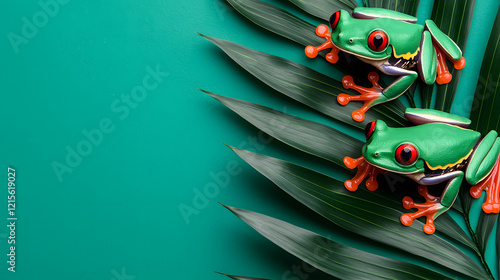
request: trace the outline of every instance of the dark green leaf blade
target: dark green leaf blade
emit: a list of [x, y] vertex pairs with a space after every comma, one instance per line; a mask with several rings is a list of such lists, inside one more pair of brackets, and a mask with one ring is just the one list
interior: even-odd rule
[[500, 97], [496, 98], [500, 91], [498, 90], [500, 86], [500, 67], [497, 66], [500, 64], [500, 10], [499, 8], [485, 52], [473, 103], [470, 117], [472, 121], [471, 128], [480, 132], [485, 135], [491, 130], [500, 131], [500, 101]]
[[483, 211], [481, 211], [478, 223], [476, 230], [476, 234], [478, 239], [479, 244], [481, 253], [484, 254], [487, 246], [488, 240], [496, 222], [498, 218], [498, 214], [488, 214]]
[[376, 106], [368, 111], [365, 116], [365, 121], [360, 123], [352, 121], [351, 112], [361, 107], [360, 102], [351, 103], [345, 106], [339, 105], [337, 101], [338, 94], [343, 93], [357, 95], [356, 91], [344, 89], [341, 82], [313, 70], [300, 64], [278, 57], [253, 50], [231, 42], [210, 37], [203, 36], [215, 44], [237, 63], [253, 75], [274, 89], [326, 115], [350, 125], [362, 128], [370, 121], [378, 119], [383, 120], [391, 126], [407, 126], [408, 122], [404, 118], [404, 107], [401, 102], [396, 100]]
[[224, 206], [265, 237], [288, 252], [292, 254], [313, 266], [329, 274], [342, 279], [428, 279], [453, 279], [440, 273], [415, 265], [401, 261], [380, 256], [356, 249], [339, 243], [320, 235], [277, 219], [254, 212], [228, 206]]
[[459, 249], [436, 235], [426, 235], [422, 230], [423, 224], [418, 221], [414, 221], [412, 226], [406, 227], [401, 224], [399, 218], [404, 213], [388, 206], [393, 203], [386, 194], [382, 195], [376, 192], [370, 192], [363, 188], [352, 194], [345, 189], [342, 182], [312, 170], [274, 158], [238, 149], [232, 148], [238, 155], [253, 167], [293, 197], [336, 224], [348, 230], [371, 239], [422, 257], [437, 264], [454, 270], [469, 276], [484, 279], [488, 278], [486, 272], [468, 256]]
[[421, 92], [422, 108], [425, 109], [429, 109], [431, 108], [432, 96], [434, 87], [431, 85], [427, 85], [424, 83], [420, 83], [421, 87], [420, 86]]
[[[330, 127], [314, 122], [306, 120], [260, 105], [240, 100], [230, 98], [206, 92], [208, 94], [222, 103], [246, 120], [261, 130], [275, 138], [297, 149], [328, 160], [344, 168], [346, 168], [342, 161], [344, 156], [358, 157], [361, 152], [362, 142]], [[451, 217], [445, 213], [436, 222], [439, 231], [474, 250], [476, 246], [467, 235]], [[394, 208], [401, 207], [401, 197], [394, 197], [390, 206]]]
[[[225, 0], [230, 4], [241, 14], [257, 25], [272, 32], [296, 42], [305, 46], [310, 45], [318, 46], [324, 43], [324, 39], [319, 37], [315, 33], [316, 27], [309, 23], [275, 6], [265, 2], [257, 0]], [[361, 85], [368, 86], [367, 73], [376, 69], [343, 52], [339, 52], [340, 59], [335, 65], [339, 70], [352, 76]], [[326, 52], [321, 52], [320, 55], [324, 56]], [[381, 79], [380, 83], [383, 87], [383, 82]]]
[[416, 16], [417, 11], [420, 0], [402, 0], [398, 1], [386, 0], [370, 0], [368, 1], [369, 7], [371, 7], [384, 8], [400, 12], [414, 16]]
[[222, 103], [230, 109], [261, 130], [275, 138], [297, 149], [328, 160], [344, 168], [343, 158], [348, 155], [352, 157], [359, 157], [361, 154], [361, 149], [364, 143], [335, 129], [322, 124], [300, 118], [260, 105], [240, 100], [230, 98], [206, 92], [211, 96]]
[[227, 2], [237, 10], [241, 14], [257, 25], [272, 32], [296, 42], [303, 45], [318, 45], [322, 44], [324, 40], [316, 35], [314, 31], [316, 27], [309, 23], [275, 6], [265, 2], [257, 0], [227, 0]]
[[235, 280], [268, 280], [270, 279], [258, 278], [252, 277], [238, 276], [226, 274], [218, 272], [216, 272], [220, 274], [228, 277]]
[[327, 1], [323, 0], [288, 0], [300, 8], [309, 13], [317, 17], [328, 21], [331, 15], [335, 12], [342, 9], [352, 13], [353, 9], [359, 5], [355, 1], [341, 0], [331, 0]]
[[[498, 226], [497, 225], [496, 237], [495, 242], [496, 240], [496, 258], [498, 267], [498, 271], [497, 271], [500, 275], [500, 227]], [[499, 221], [500, 219], [500, 214], [499, 216]]]
[[[463, 53], [465, 50], [475, 4], [475, 0], [436, 0], [434, 6], [431, 18], [441, 30], [457, 43]], [[461, 71], [455, 70], [451, 62], [447, 61], [448, 68], [453, 77], [450, 83], [443, 85], [437, 85], [437, 92], [435, 109], [450, 112], [451, 107], [460, 78]]]

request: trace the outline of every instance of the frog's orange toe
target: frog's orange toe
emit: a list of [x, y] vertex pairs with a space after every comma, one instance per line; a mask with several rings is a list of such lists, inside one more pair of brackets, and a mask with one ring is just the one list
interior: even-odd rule
[[305, 48], [305, 52], [306, 56], [310, 58], [314, 58], [317, 57], [318, 53], [318, 49], [313, 46], [310, 45]]
[[408, 196], [405, 196], [403, 199], [403, 207], [408, 210], [414, 207], [414, 203], [413, 199]]
[[362, 122], [364, 120], [365, 116], [365, 112], [366, 112], [368, 108], [366, 105], [359, 110], [353, 111], [352, 116], [353, 120], [357, 121], [358, 122]]
[[324, 24], [320, 24], [322, 25], [317, 26], [315, 30], [316, 35], [326, 38], [330, 36], [329, 27], [326, 25]]
[[482, 192], [485, 186], [481, 185], [474, 185], [476, 186], [472, 186], [469, 191], [471, 196], [477, 199], [478, 198], [480, 198], [482, 194]]
[[464, 68], [466, 64], [466, 61], [464, 57], [461, 57], [459, 60], [455, 61], [453, 61], [454, 67], [456, 70], [460, 70]]
[[435, 227], [432, 223], [428, 223], [424, 225], [423, 229], [426, 234], [430, 234], [429, 235], [434, 233], [435, 231]]
[[413, 222], [413, 218], [409, 215], [411, 214], [403, 214], [400, 218], [401, 223], [406, 226], [411, 226]]
[[451, 73], [447, 72], [444, 72], [436, 77], [436, 82], [440, 85], [446, 84], [450, 82], [452, 80], [452, 76]]
[[352, 192], [356, 191], [358, 189], [359, 185], [360, 184], [357, 184], [351, 180], [348, 180], [344, 182], [344, 185], [346, 189]]
[[483, 211], [488, 214], [495, 213], [499, 213], [500, 207], [500, 205], [495, 203], [491, 203], [485, 202], [482, 206]]
[[337, 100], [339, 104], [343, 105], [347, 105], [348, 104], [350, 100], [350, 96], [346, 94], [344, 94], [342, 93], [337, 96]]

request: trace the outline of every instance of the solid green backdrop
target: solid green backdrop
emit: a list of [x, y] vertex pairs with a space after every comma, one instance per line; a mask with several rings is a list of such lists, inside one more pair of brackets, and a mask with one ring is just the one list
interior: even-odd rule
[[[23, 1], [4, 2], [0, 15], [0, 80], [3, 87], [0, 94], [0, 165], [6, 179], [8, 166], [16, 169], [16, 273], [7, 270], [8, 238], [7, 179], [0, 188], [0, 212], [0, 279], [124, 279], [225, 279], [213, 271], [278, 279], [293, 279], [294, 272], [302, 263], [266, 240], [217, 203], [220, 202], [274, 216], [358, 247], [404, 259], [405, 255], [397, 251], [370, 248], [363, 239], [354, 242], [347, 234], [294, 201], [238, 158], [223, 143], [302, 163], [327, 173], [332, 171], [322, 163], [269, 139], [211, 98], [196, 89], [201, 88], [227, 96], [251, 101], [348, 130], [344, 127], [316, 114], [281, 96], [246, 73], [197, 32], [238, 43], [258, 50], [287, 58], [340, 78], [339, 72], [319, 59], [309, 60], [303, 53], [303, 47], [256, 27], [220, 0], [200, 1], [85, 1], [57, 0]], [[468, 64], [463, 73], [453, 112], [467, 117], [469, 97], [473, 95], [484, 50], [498, 6], [498, 1], [477, 1], [465, 56]], [[423, 20], [430, 15], [432, 1], [422, 1], [419, 15]], [[272, 2], [297, 14], [298, 10], [285, 1]], [[321, 279], [326, 275], [314, 271], [308, 279]], [[491, 245], [487, 255], [494, 259], [494, 249]]]

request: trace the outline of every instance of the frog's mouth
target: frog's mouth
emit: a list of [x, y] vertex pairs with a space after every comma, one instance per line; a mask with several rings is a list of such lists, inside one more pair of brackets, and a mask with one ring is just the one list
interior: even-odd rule
[[381, 61], [388, 60], [389, 57], [383, 58], [376, 58], [370, 57], [353, 52], [346, 49], [337, 45], [333, 40], [331, 40], [332, 44], [337, 48], [343, 52], [350, 54], [358, 58], [364, 59], [364, 62], [369, 63], [366, 61]]
[[375, 164], [371, 162], [367, 159], [365, 157], [366, 162], [371, 165], [378, 168], [392, 173], [396, 173], [408, 176], [414, 174], [422, 173], [423, 176], [423, 172], [418, 170], [410, 172], [406, 172], [396, 171], [392, 169], [386, 168], [379, 165]]

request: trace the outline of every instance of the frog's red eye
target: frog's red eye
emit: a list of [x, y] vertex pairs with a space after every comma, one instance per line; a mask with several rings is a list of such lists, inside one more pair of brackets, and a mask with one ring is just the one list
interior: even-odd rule
[[414, 163], [418, 158], [418, 152], [416, 148], [411, 144], [401, 144], [396, 150], [395, 156], [398, 163], [402, 165], [410, 165]]
[[329, 21], [332, 32], [337, 26], [340, 18], [340, 11], [334, 12], [331, 16]]
[[365, 126], [365, 131], [364, 129], [366, 139], [369, 140], [372, 135], [375, 129], [376, 125], [376, 121], [372, 121]]
[[371, 50], [378, 52], [382, 51], [386, 49], [388, 45], [388, 37], [386, 33], [384, 31], [380, 30], [376, 30], [372, 32], [371, 32], [368, 38], [368, 45]]

